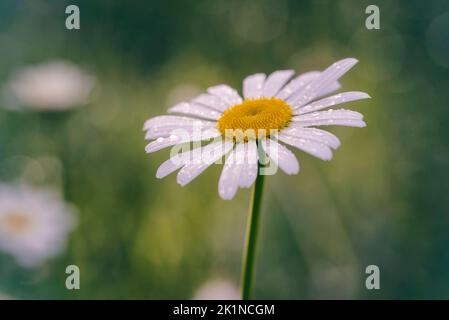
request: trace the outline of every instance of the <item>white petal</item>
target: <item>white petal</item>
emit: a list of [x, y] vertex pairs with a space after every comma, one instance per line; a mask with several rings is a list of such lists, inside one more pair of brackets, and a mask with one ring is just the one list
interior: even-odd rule
[[359, 120], [363, 120], [363, 115], [360, 113], [355, 111], [343, 109], [330, 109], [325, 111], [317, 111], [293, 117], [292, 120], [293, 121], [305, 122], [317, 120], [338, 120], [342, 119]]
[[176, 144], [180, 144], [189, 141], [190, 134], [189, 136], [171, 134], [169, 137], [164, 138], [160, 137], [153, 141], [148, 144], [145, 148], [146, 153], [151, 153]]
[[168, 110], [169, 113], [180, 113], [197, 116], [202, 118], [214, 120], [218, 120], [220, 117], [222, 113], [215, 110], [213, 110], [205, 106], [198, 104], [194, 103], [182, 102], [174, 106], [169, 109]]
[[233, 198], [238, 190], [239, 184], [239, 180], [243, 167], [244, 169], [245, 153], [245, 148], [244, 143], [239, 143], [233, 151], [229, 155], [227, 159], [223, 169], [219, 180], [218, 189], [219, 194], [221, 198], [225, 200], [229, 200]]
[[202, 94], [197, 97], [191, 100], [191, 102], [197, 103], [219, 111], [222, 112], [232, 105], [229, 103], [214, 95], [208, 94]]
[[202, 127], [200, 126], [198, 127], [194, 125], [189, 125], [191, 126], [179, 127], [171, 127], [156, 129], [151, 129], [146, 132], [145, 136], [145, 140], [151, 140], [163, 137], [168, 137], [174, 133], [178, 135], [180, 131], [185, 131], [184, 135], [190, 134], [194, 134], [202, 131], [203, 130], [213, 129], [213, 127]]
[[271, 160], [279, 166], [285, 173], [290, 175], [299, 173], [299, 163], [296, 157], [289, 149], [273, 140], [269, 139], [264, 139], [260, 140], [262, 144], [262, 147]]
[[234, 144], [233, 142], [229, 141], [224, 142], [220, 141], [215, 143], [212, 143], [202, 148], [201, 153], [193, 157], [191, 163], [186, 165], [178, 172], [177, 179], [178, 184], [184, 186], [190, 182], [205, 170], [213, 163], [221, 158], [231, 150]]
[[299, 108], [293, 113], [296, 115], [300, 114], [304, 114], [315, 111], [320, 110], [332, 106], [348, 102], [353, 101], [370, 98], [370, 96], [363, 92], [343, 92], [345, 93], [340, 93], [311, 103], [305, 106]]
[[276, 71], [270, 74], [265, 81], [262, 95], [265, 97], [271, 97], [275, 96], [288, 80], [293, 76], [294, 72], [293, 70], [279, 70], [281, 71]]
[[257, 177], [258, 171], [258, 154], [257, 145], [254, 140], [249, 140], [245, 145], [245, 160], [244, 167], [242, 170], [239, 180], [239, 186], [243, 188], [249, 188], [253, 184]]
[[333, 134], [327, 131], [315, 128], [290, 127], [282, 130], [281, 133], [286, 135], [293, 136], [297, 138], [302, 138], [315, 141], [321, 143], [325, 144], [332, 148], [337, 149], [340, 145], [340, 140]]
[[182, 167], [184, 164], [180, 161], [175, 161], [172, 157], [161, 164], [158, 169], [156, 173], [156, 177], [160, 179], [164, 178], [166, 176]]
[[318, 77], [321, 73], [320, 71], [312, 71], [300, 75], [291, 80], [276, 96], [281, 99], [285, 100], [291, 95], [299, 90], [303, 88], [312, 81]]
[[191, 133], [186, 133], [186, 131], [179, 133], [176, 130], [166, 138], [160, 137], [153, 141], [148, 144], [145, 149], [146, 153], [151, 153], [162, 149], [167, 147], [176, 145], [188, 142], [207, 140], [217, 137], [221, 135], [220, 131], [214, 128], [209, 128], [203, 131]]
[[330, 160], [332, 157], [332, 152], [330, 148], [324, 144], [314, 141], [306, 139], [293, 137], [294, 136], [285, 135], [281, 133], [278, 137], [279, 140], [285, 143], [293, 146], [323, 160]]
[[318, 99], [322, 97], [326, 96], [335, 92], [341, 88], [341, 84], [337, 81], [335, 81], [327, 86], [321, 90], [319, 92], [315, 97], [314, 99]]
[[[335, 92], [341, 88], [341, 84], [337, 81], [334, 82], [321, 89], [311, 101], [317, 99], [324, 97]], [[309, 84], [302, 90], [300, 90], [293, 95], [289, 98], [289, 103], [295, 104], [294, 103], [294, 102], [302, 93], [305, 90], [311, 85]]]
[[159, 116], [151, 118], [145, 121], [143, 130], [145, 131], [151, 128], [157, 127], [161, 128], [171, 126], [176, 126], [182, 127], [186, 125], [190, 125], [194, 123], [208, 125], [213, 126], [216, 122], [206, 121], [188, 117], [168, 115], [162, 115], [164, 116]]
[[213, 86], [208, 88], [207, 91], [213, 95], [214, 95], [220, 98], [231, 106], [234, 105], [242, 103], [242, 99], [236, 90], [227, 85], [222, 84], [222, 85]]
[[149, 119], [145, 122], [144, 127], [146, 131], [145, 139], [149, 140], [170, 135], [175, 130], [184, 130], [188, 132], [193, 132], [196, 130], [200, 131], [205, 128], [211, 128], [216, 127], [216, 122], [209, 121], [186, 117], [176, 116], [160, 116]]
[[191, 162], [194, 155], [200, 153], [202, 148], [200, 147], [193, 150], [187, 151], [173, 156], [161, 164], [158, 169], [156, 175], [157, 178], [161, 179], [185, 165]]
[[243, 95], [245, 99], [250, 98], [257, 98], [261, 96], [262, 96], [265, 78], [266, 78], [266, 75], [262, 73], [257, 73], [259, 74], [254, 74], [247, 77], [243, 80]]
[[336, 81], [358, 62], [355, 58], [348, 58], [339, 61], [335, 63], [322, 72], [318, 78], [314, 80], [303, 90], [298, 95], [294, 95], [294, 99], [288, 99], [290, 104], [296, 107], [298, 106], [302, 106], [306, 104], [321, 94], [321, 92], [331, 85]]
[[312, 120], [297, 122], [292, 122], [291, 124], [292, 126], [307, 127], [315, 126], [334, 125], [342, 126], [357, 127], [365, 127], [366, 123], [362, 120], [346, 119], [326, 119], [322, 120], [316, 119], [317, 120]]
[[[192, 125], [184, 125], [186, 126], [171, 127], [155, 128], [151, 128], [146, 132], [145, 136], [145, 140], [151, 140], [156, 139], [160, 137], [167, 137], [176, 132], [184, 131], [187, 134], [191, 133], [194, 131]], [[203, 129], [203, 127], [200, 127], [199, 130]]]

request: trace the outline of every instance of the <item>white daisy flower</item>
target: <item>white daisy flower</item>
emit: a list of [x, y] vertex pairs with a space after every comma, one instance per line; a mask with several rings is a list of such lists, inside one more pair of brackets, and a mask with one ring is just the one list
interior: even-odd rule
[[[243, 98], [232, 88], [224, 84], [211, 87], [204, 93], [189, 101], [180, 103], [170, 108], [167, 112], [181, 114], [154, 117], [146, 121], [144, 125], [147, 140], [152, 140], [146, 147], [146, 152], [150, 153], [168, 147], [193, 142], [198, 147], [179, 154], [174, 154], [159, 167], [156, 176], [162, 178], [179, 169], [176, 181], [183, 186], [189, 183], [213, 163], [228, 155], [218, 185], [219, 196], [224, 199], [232, 199], [239, 188], [249, 188], [263, 171], [258, 172], [258, 164], [268, 156], [269, 160], [287, 174], [297, 174], [299, 170], [299, 163], [296, 157], [285, 145], [291, 146], [324, 160], [331, 160], [333, 149], [339, 148], [340, 140], [330, 132], [313, 127], [332, 125], [364, 127], [363, 115], [354, 111], [343, 109], [329, 109], [330, 107], [347, 102], [369, 98], [368, 94], [356, 91], [339, 93], [324, 98], [341, 87], [337, 80], [358, 62], [355, 58], [346, 58], [335, 63], [323, 71], [313, 71], [293, 77], [294, 70], [276, 71], [267, 76], [262, 73], [247, 76], [243, 82]], [[217, 140], [206, 145], [200, 143], [212, 139]]]
[[10, 98], [8, 102], [10, 108], [16, 109], [20, 107], [36, 110], [46, 110], [59, 111], [81, 106], [88, 103], [90, 94], [95, 82], [95, 78], [87, 74], [77, 66], [69, 62], [56, 60], [37, 65], [25, 67], [19, 70], [13, 75], [4, 89], [6, 96]]
[[68, 233], [75, 227], [75, 219], [72, 207], [65, 203], [63, 201], [56, 192], [47, 189], [41, 190], [34, 189], [26, 186], [13, 186], [0, 184], [0, 251], [10, 254], [15, 257], [18, 264], [24, 267], [32, 267], [40, 264], [45, 260], [58, 254], [64, 249]]

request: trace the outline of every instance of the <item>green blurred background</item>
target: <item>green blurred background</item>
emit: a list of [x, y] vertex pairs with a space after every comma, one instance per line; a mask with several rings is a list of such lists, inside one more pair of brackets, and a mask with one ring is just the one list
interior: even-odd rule
[[[298, 151], [302, 169], [298, 176], [278, 175], [267, 177], [255, 283], [255, 298], [292, 299], [341, 298], [394, 299], [449, 298], [449, 150], [447, 144], [449, 136], [449, 3], [445, 1], [289, 1], [285, 0], [173, 1], [120, 1], [90, 0], [80, 1], [0, 1], [0, 83], [6, 81], [17, 68], [56, 59], [70, 60], [98, 78], [92, 104], [65, 112], [16, 112], [0, 108], [0, 181], [8, 183], [23, 179], [33, 184], [62, 188], [65, 199], [79, 209], [79, 225], [70, 238], [66, 252], [37, 269], [20, 269], [9, 255], [0, 254], [0, 291], [16, 298], [107, 299], [190, 299], [198, 288], [211, 279], [225, 279], [238, 287], [249, 192], [241, 189], [232, 201], [221, 201], [216, 190], [221, 166], [213, 166], [184, 189], [176, 184], [174, 174], [160, 181], [154, 177], [158, 165], [168, 157], [168, 150], [146, 155], [142, 126], [145, 119], [161, 114], [181, 98], [188, 98], [214, 84], [227, 83], [241, 91], [241, 81], [247, 74], [292, 68], [299, 72], [321, 69], [344, 57], [356, 57], [361, 62], [342, 79], [343, 91], [367, 91], [374, 99], [344, 105], [365, 114], [367, 128], [328, 128], [343, 140], [332, 161], [327, 163]], [[65, 6], [76, 3], [81, 10], [81, 30], [65, 29]], [[81, 268], [81, 290], [70, 291], [65, 288], [66, 265], [75, 264]], [[381, 272], [381, 289], [369, 291], [365, 288], [365, 266], [377, 264]], [[380, 6], [381, 30], [365, 29], [365, 7], [371, 3]]]

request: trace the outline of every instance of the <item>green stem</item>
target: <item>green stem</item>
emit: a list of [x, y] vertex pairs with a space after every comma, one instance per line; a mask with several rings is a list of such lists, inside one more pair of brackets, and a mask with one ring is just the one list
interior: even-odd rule
[[247, 300], [251, 299], [252, 286], [255, 262], [256, 247], [257, 241], [257, 237], [259, 226], [259, 221], [262, 199], [262, 195], [264, 180], [264, 175], [258, 174], [257, 178], [255, 182], [251, 198], [248, 216], [246, 238], [245, 245], [242, 268], [242, 299]]

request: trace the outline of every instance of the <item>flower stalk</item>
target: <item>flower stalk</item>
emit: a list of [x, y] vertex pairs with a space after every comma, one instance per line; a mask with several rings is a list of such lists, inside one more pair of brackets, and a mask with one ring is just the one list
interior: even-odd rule
[[264, 180], [264, 175], [258, 174], [256, 181], [254, 185], [249, 207], [248, 216], [246, 236], [242, 267], [242, 300], [250, 300], [252, 296], [252, 286], [254, 275], [255, 264], [257, 244], [257, 238], [259, 227], [260, 214], [262, 201]]

